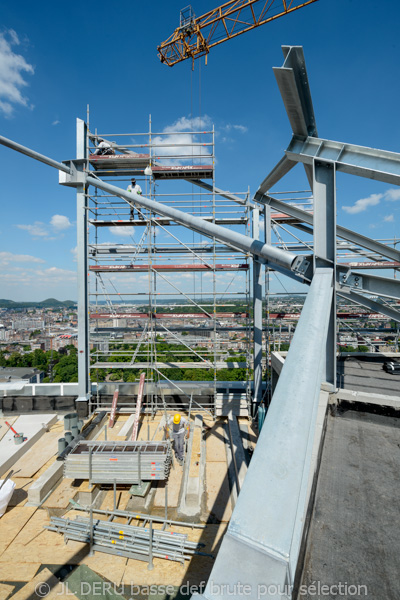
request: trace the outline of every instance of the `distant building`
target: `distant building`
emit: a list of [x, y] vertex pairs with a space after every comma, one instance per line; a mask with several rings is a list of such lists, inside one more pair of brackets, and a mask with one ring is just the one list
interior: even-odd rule
[[37, 329], [41, 330], [45, 328], [45, 321], [42, 319], [38, 319], [29, 318], [25, 319], [16, 319], [12, 321], [12, 328], [15, 330], [24, 330], [33, 329], [33, 330]]
[[26, 367], [0, 367], [0, 382], [4, 383], [5, 382], [25, 381], [27, 383], [38, 383], [42, 382], [45, 375], [44, 371], [40, 371], [39, 369]]

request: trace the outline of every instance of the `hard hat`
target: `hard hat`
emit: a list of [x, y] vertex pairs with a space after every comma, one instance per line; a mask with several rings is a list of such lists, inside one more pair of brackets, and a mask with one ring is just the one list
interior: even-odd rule
[[176, 413], [173, 418], [174, 425], [175, 424], [179, 424], [181, 420], [181, 415], [178, 413]]
[[104, 139], [102, 138], [98, 138], [97, 142], [98, 140], [98, 143], [100, 143], [104, 142]]
[[132, 178], [131, 181], [132, 183], [136, 183], [136, 179], [134, 178]]

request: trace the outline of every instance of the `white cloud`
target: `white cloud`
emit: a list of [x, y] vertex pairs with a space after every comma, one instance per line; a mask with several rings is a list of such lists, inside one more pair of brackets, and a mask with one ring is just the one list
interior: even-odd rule
[[225, 125], [222, 129], [229, 132], [229, 131], [234, 130], [238, 131], [241, 133], [247, 133], [248, 129], [247, 127], [242, 125], [232, 124], [228, 123], [230, 124]]
[[56, 267], [51, 267], [44, 270], [37, 270], [35, 275], [43, 284], [48, 282], [53, 283], [63, 283], [67, 281], [75, 282], [77, 278], [76, 272]]
[[59, 231], [67, 229], [72, 226], [72, 225], [68, 217], [66, 216], [55, 214], [51, 219], [50, 223], [53, 227], [55, 230]]
[[350, 214], [356, 214], [364, 211], [370, 206], [374, 206], [380, 203], [380, 201], [384, 196], [384, 194], [371, 194], [369, 197], [357, 200], [354, 205], [350, 206], [344, 206], [342, 207], [344, 211]]
[[19, 262], [28, 263], [46, 263], [43, 259], [29, 255], [19, 254], [13, 254], [10, 252], [0, 252], [0, 264], [5, 267], [11, 263]]
[[[204, 164], [204, 159], [210, 157], [210, 152], [207, 146], [193, 146], [194, 143], [200, 143], [200, 136], [190, 132], [210, 130], [212, 125], [210, 117], [206, 115], [203, 117], [196, 117], [192, 119], [185, 117], [181, 117], [172, 124], [165, 127], [163, 131], [166, 135], [161, 135], [153, 137], [153, 144], [157, 146], [155, 149], [156, 156], [162, 158], [162, 164], [167, 165], [180, 165], [189, 161], [192, 155], [204, 157], [195, 159], [195, 163], [200, 164]], [[204, 140], [202, 142], [207, 143], [212, 139]], [[172, 156], [176, 158], [167, 158]]]
[[19, 105], [29, 107], [28, 100], [22, 93], [22, 89], [28, 85], [24, 78], [25, 73], [34, 74], [34, 67], [28, 63], [23, 56], [15, 53], [12, 47], [20, 44], [18, 36], [14, 30], [11, 29], [0, 34], [0, 110], [6, 117], [10, 117], [13, 113], [15, 105]]
[[[46, 239], [46, 241], [53, 241], [63, 236], [61, 232], [72, 227], [72, 224], [67, 216], [55, 214], [50, 220], [50, 224], [48, 225], [42, 222], [38, 221], [32, 224], [17, 224], [17, 227], [22, 230], [27, 231], [34, 238], [39, 238]], [[57, 233], [57, 237], [50, 237], [50, 235], [49, 225], [50, 225], [53, 229], [53, 233]]]
[[385, 222], [394, 222], [394, 215], [392, 214], [385, 216], [383, 220]]
[[52, 124], [53, 126], [57, 126], [56, 125], [60, 124], [60, 121], [57, 119], [53, 121]]
[[387, 192], [385, 194], [385, 199], [389, 201], [395, 201], [400, 200], [400, 189], [398, 188], [394, 188], [387, 190]]
[[351, 206], [343, 206], [343, 210], [350, 214], [356, 214], [365, 211], [369, 206], [373, 206], [379, 204], [382, 199], [389, 201], [396, 201], [400, 200], [400, 188], [391, 188], [380, 194], [371, 194], [369, 197], [358, 200]]
[[121, 237], [134, 237], [134, 227], [128, 226], [121, 226], [119, 227], [111, 227], [109, 228], [109, 232], [114, 235]]
[[77, 262], [77, 246], [76, 246], [70, 250], [70, 251], [73, 256], [73, 261], [76, 262]]
[[37, 221], [33, 224], [26, 225], [24, 224], [17, 224], [17, 228], [28, 231], [33, 237], [47, 237], [49, 234], [48, 230], [45, 228], [45, 224], [42, 222]]

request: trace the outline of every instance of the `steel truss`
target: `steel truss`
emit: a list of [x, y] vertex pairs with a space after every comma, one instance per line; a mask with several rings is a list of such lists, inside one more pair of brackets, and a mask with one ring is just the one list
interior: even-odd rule
[[[0, 136], [0, 143], [60, 170], [60, 183], [77, 189], [78, 228], [79, 324], [79, 399], [86, 402], [90, 389], [88, 378], [89, 346], [88, 334], [87, 245], [87, 201], [89, 185], [140, 207], [151, 217], [159, 215], [223, 244], [253, 256], [265, 266], [309, 285], [309, 290], [248, 471], [210, 577], [210, 583], [203, 595], [208, 600], [213, 599], [217, 588], [219, 598], [231, 598], [231, 586], [238, 582], [252, 586], [248, 597], [257, 598], [266, 581], [277, 590], [276, 598], [291, 597], [297, 582], [296, 575], [307, 525], [311, 486], [316, 468], [314, 450], [317, 415], [322, 383], [325, 391], [321, 394], [326, 407], [328, 392], [336, 390], [336, 294], [345, 294], [347, 300], [385, 314], [388, 306], [377, 304], [370, 294], [399, 299], [399, 281], [358, 272], [337, 264], [337, 236], [364, 250], [399, 263], [397, 251], [353, 232], [336, 227], [336, 171], [342, 171], [400, 185], [400, 154], [321, 140], [318, 136], [302, 48], [284, 46], [284, 66], [274, 70], [295, 136], [284, 157], [262, 183], [254, 199], [265, 217], [265, 243], [258, 239], [256, 225], [252, 237], [244, 235], [144, 196], [129, 193], [96, 177], [87, 170], [85, 123], [78, 121], [78, 160], [60, 163]], [[284, 250], [271, 243], [271, 189], [297, 162], [303, 163], [314, 197], [312, 224], [302, 214], [297, 216], [297, 226], [313, 235], [313, 253]], [[259, 270], [255, 267], [254, 296], [259, 300], [260, 292]], [[254, 315], [254, 328], [260, 329], [260, 314]], [[281, 211], [291, 215], [292, 207], [287, 205]], [[259, 345], [259, 331], [253, 334]], [[255, 302], [255, 310], [259, 311], [260, 302]], [[255, 344], [255, 360], [259, 353]], [[149, 257], [154, 258], [150, 245]]]

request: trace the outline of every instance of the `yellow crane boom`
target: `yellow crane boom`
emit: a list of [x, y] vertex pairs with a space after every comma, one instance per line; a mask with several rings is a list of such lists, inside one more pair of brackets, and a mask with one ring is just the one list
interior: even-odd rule
[[158, 47], [158, 55], [161, 61], [171, 66], [188, 58], [194, 59], [208, 54], [211, 48], [250, 30], [313, 3], [318, 0], [232, 0], [196, 18], [190, 6], [182, 10], [180, 16], [180, 25], [169, 38]]

